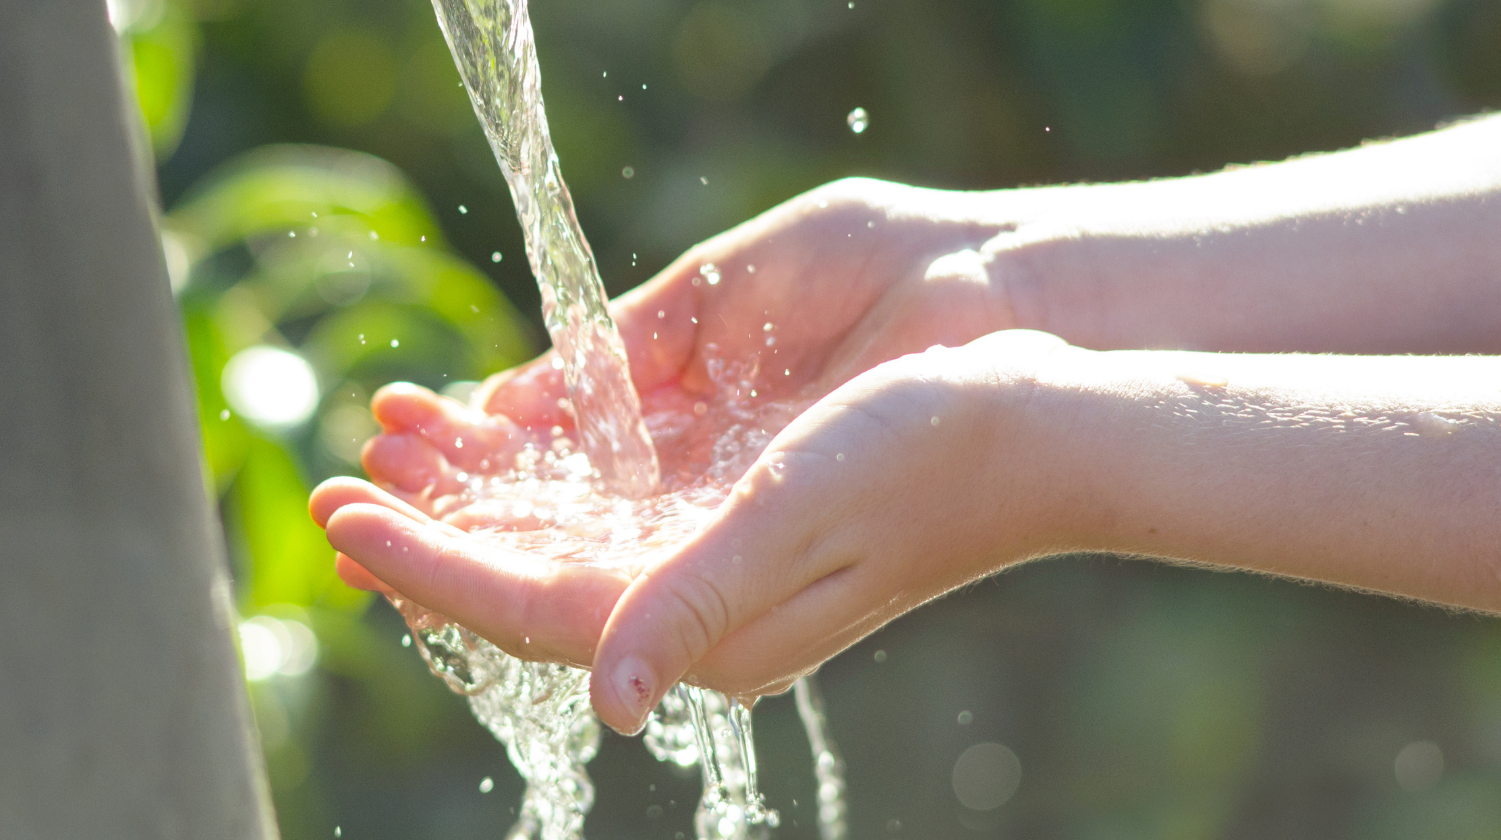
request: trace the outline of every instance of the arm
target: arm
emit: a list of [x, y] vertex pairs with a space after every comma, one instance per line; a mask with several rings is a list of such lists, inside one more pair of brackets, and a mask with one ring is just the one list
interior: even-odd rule
[[992, 281], [1007, 290], [1018, 326], [1052, 332], [1077, 345], [1099, 349], [1168, 348], [1246, 352], [1501, 353], [1501, 151], [1501, 116], [1493, 116], [1415, 137], [1207, 175], [1130, 184], [1053, 188], [985, 194], [1018, 209], [1024, 223], [986, 243]]
[[1121, 352], [1081, 356], [1041, 372], [1035, 415], [1074, 417], [1072, 425], [1045, 433], [1044, 447], [1059, 456], [1053, 467], [1078, 504], [1060, 533], [1059, 547], [1150, 555], [1313, 580], [1486, 611], [1501, 612], [1501, 389], [1501, 359], [1472, 357], [1239, 356], [1190, 353]]

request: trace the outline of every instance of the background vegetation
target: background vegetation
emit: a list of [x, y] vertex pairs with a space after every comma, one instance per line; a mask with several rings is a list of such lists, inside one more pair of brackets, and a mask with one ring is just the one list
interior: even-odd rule
[[[501, 836], [520, 788], [501, 750], [402, 644], [404, 627], [388, 608], [335, 582], [326, 545], [303, 511], [307, 488], [329, 475], [358, 472], [358, 445], [374, 428], [364, 406], [372, 389], [396, 378], [447, 388], [526, 358], [546, 342], [512, 209], [427, 4], [421, 0], [117, 0], [113, 4], [158, 164], [166, 246], [196, 368], [206, 451], [234, 554], [252, 692], [285, 837], [470, 839]], [[956, 188], [1176, 175], [1411, 132], [1501, 104], [1501, 3], [1485, 0], [536, 0], [534, 11], [553, 136], [611, 292], [627, 290], [695, 242], [818, 183], [853, 173]], [[1501, 838], [1501, 624], [1351, 594], [1101, 557], [1074, 557], [1022, 568], [914, 613], [826, 666], [823, 676], [834, 732], [847, 756], [854, 837], [1203, 838]], [[698, 781], [654, 764], [636, 743], [611, 736], [593, 767], [600, 793], [590, 837], [670, 838], [688, 830]], [[757, 712], [763, 772], [786, 838], [813, 837], [808, 757], [788, 698], [771, 699]], [[250, 422], [224, 366], [243, 349], [268, 346], [297, 353], [282, 376], [317, 382], [303, 410]], [[1004, 743], [1021, 760], [1021, 787], [998, 809], [973, 811], [956, 800], [952, 771], [961, 752], [979, 741]], [[844, 119], [857, 105], [870, 112], [870, 129], [856, 136]]]

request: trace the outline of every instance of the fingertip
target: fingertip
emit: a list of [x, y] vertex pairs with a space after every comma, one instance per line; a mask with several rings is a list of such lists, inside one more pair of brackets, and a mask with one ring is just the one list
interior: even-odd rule
[[379, 592], [389, 595], [395, 594], [394, 590], [387, 586], [374, 575], [346, 554], [341, 552], [336, 554], [335, 563], [335, 571], [344, 583], [353, 588], [369, 591]]
[[591, 676], [591, 701], [598, 717], [610, 727], [623, 735], [634, 736], [643, 730], [652, 710], [661, 700], [666, 690], [655, 670], [640, 657], [627, 655], [611, 666], [600, 668], [598, 662]]
[[441, 482], [451, 471], [447, 459], [424, 438], [416, 434], [388, 432], [370, 439], [362, 448], [361, 463], [367, 473], [374, 479], [388, 486], [394, 486], [407, 493], [417, 493]]
[[342, 506], [347, 498], [359, 490], [359, 486], [366, 483], [353, 477], [339, 476], [324, 481], [313, 490], [309, 497], [309, 513], [314, 522], [321, 527], [325, 527], [329, 517], [338, 507]]
[[537, 359], [512, 371], [494, 376], [484, 384], [474, 397], [474, 405], [487, 414], [505, 416], [521, 426], [534, 429], [556, 425], [571, 426], [573, 422], [559, 401], [566, 401], [567, 390], [562, 368], [557, 366], [558, 356], [551, 351]]

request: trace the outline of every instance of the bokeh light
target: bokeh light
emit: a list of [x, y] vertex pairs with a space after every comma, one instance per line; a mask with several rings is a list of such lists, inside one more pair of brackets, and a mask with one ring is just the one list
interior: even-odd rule
[[223, 367], [223, 395], [235, 412], [261, 427], [274, 430], [288, 429], [306, 422], [318, 406], [319, 394], [316, 374], [305, 359], [293, 352], [272, 346], [259, 345], [240, 351]]

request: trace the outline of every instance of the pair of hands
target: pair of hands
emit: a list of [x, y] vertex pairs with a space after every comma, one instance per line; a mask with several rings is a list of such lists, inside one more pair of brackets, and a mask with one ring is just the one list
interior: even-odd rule
[[[350, 585], [400, 594], [460, 622], [514, 655], [571, 662], [592, 669], [591, 695], [598, 715], [616, 730], [635, 733], [667, 690], [681, 678], [745, 698], [776, 692], [901, 613], [1030, 552], [1023, 539], [1046, 532], [1041, 499], [1020, 481], [1042, 467], [1020, 424], [1032, 366], [1065, 346], [1057, 338], [1017, 328], [1008, 289], [1007, 239], [1024, 219], [998, 217], [994, 201], [980, 214], [955, 195], [863, 180], [836, 182], [792, 201], [695, 248], [653, 280], [612, 304], [646, 410], [689, 407], [719, 398], [708, 366], [716, 357], [741, 367], [763, 400], [800, 400], [806, 406], [748, 469], [704, 526], [685, 542], [645, 557], [633, 572], [547, 562], [479, 541], [466, 532], [494, 521], [464, 497], [458, 473], [504, 472], [523, 443], [567, 419], [558, 406], [565, 387], [550, 355], [489, 380], [468, 407], [412, 385], [389, 385], [372, 404], [384, 432], [367, 446], [363, 462], [376, 486], [352, 479], [332, 479], [313, 492], [311, 512], [338, 551], [338, 572]], [[711, 430], [688, 430], [661, 453], [665, 475], [681, 468]], [[722, 279], [710, 285], [700, 267], [713, 263]]]

